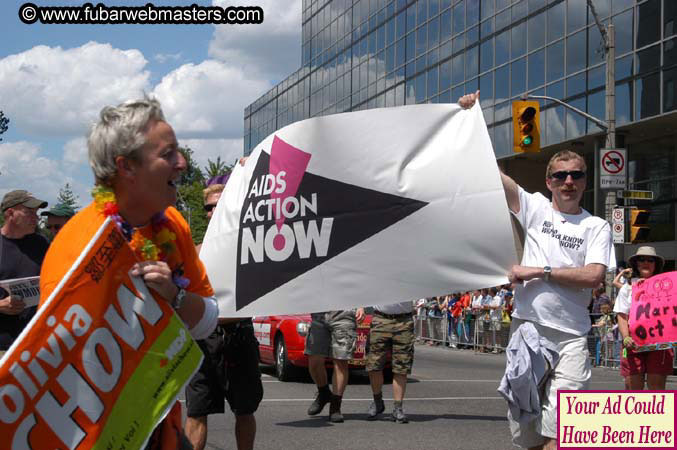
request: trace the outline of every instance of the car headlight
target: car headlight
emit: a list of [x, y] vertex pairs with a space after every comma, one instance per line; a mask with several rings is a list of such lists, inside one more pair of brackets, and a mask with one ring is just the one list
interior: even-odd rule
[[308, 332], [310, 325], [308, 322], [299, 322], [296, 327], [297, 333], [301, 336], [306, 336]]

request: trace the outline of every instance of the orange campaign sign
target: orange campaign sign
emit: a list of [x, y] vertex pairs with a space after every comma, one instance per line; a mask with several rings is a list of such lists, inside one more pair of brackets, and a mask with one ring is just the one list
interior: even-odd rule
[[168, 303], [156, 299], [140, 278], [130, 276], [129, 271], [136, 260], [133, 252], [112, 221], [107, 218], [78, 259], [0, 362], [0, 433], [3, 449], [138, 449], [144, 446], [152, 431], [167, 413], [201, 362], [202, 353]]

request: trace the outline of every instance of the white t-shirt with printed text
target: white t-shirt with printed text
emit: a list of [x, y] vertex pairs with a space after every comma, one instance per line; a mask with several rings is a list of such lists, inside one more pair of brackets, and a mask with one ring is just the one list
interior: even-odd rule
[[[579, 268], [595, 263], [605, 265], [607, 269], [615, 267], [615, 257], [609, 223], [583, 209], [580, 214], [567, 214], [554, 210], [549, 200], [540, 193], [530, 194], [519, 187], [520, 212], [515, 215], [525, 231], [524, 252], [521, 265], [530, 267]], [[579, 336], [585, 335], [589, 330], [591, 325], [587, 308], [591, 298], [591, 288], [576, 288], [538, 278], [515, 286], [513, 317], [538, 323], [542, 325]]]

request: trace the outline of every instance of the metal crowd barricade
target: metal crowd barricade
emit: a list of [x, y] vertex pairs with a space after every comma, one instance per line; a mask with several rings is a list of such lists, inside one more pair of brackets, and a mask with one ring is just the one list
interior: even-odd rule
[[[485, 323], [480, 316], [472, 316], [469, 321], [460, 318], [463, 324], [460, 328], [457, 320], [448, 321], [447, 316], [437, 317], [431, 317], [424, 313], [415, 315], [415, 331], [417, 340], [421, 341], [447, 345], [458, 348], [472, 348], [475, 352], [490, 351], [504, 351], [508, 344], [510, 326], [510, 322], [500, 322], [500, 328], [493, 322]], [[588, 346], [591, 362], [594, 366], [616, 369], [620, 368], [620, 356], [622, 349], [622, 342], [617, 327], [612, 328], [611, 333], [598, 334], [594, 326], [587, 336]], [[592, 324], [596, 324], [601, 314], [591, 315]], [[677, 371], [677, 350], [673, 366]], [[485, 342], [485, 333], [489, 333], [489, 336]]]
[[446, 345], [457, 348], [471, 348], [477, 352], [482, 351], [495, 352], [504, 351], [508, 343], [510, 323], [491, 321], [486, 323], [481, 317], [472, 315], [469, 320], [465, 317], [458, 319], [449, 320], [447, 316], [437, 317], [431, 317], [426, 314], [417, 314], [415, 318], [415, 331], [417, 340], [427, 342]]

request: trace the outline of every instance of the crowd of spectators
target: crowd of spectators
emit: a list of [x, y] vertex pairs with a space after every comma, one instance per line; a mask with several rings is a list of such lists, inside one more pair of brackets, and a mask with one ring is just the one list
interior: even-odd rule
[[[512, 307], [512, 286], [510, 284], [472, 291], [456, 292], [441, 296], [418, 300], [416, 307], [418, 317], [430, 319], [429, 334], [429, 345], [436, 345], [443, 344], [453, 348], [463, 349], [475, 347], [475, 341], [479, 344], [478, 349], [483, 352], [490, 352], [499, 353], [507, 344], [507, 333], [511, 319]], [[445, 333], [443, 327], [444, 322], [447, 328]]]
[[[419, 320], [425, 319], [429, 322], [427, 340], [427, 345], [443, 345], [459, 349], [474, 349], [486, 353], [500, 353], [507, 345], [513, 307], [513, 285], [506, 285], [464, 292], [455, 292], [445, 295], [420, 299], [416, 303], [416, 313]], [[618, 325], [613, 311], [614, 302], [608, 291], [615, 293], [626, 283], [624, 268], [622, 262], [610, 290], [604, 283], [592, 290], [589, 309], [592, 328], [589, 341], [589, 349], [593, 359], [593, 365], [608, 364], [608, 361], [618, 361], [620, 349]], [[443, 328], [444, 318], [447, 328], [445, 334]]]

